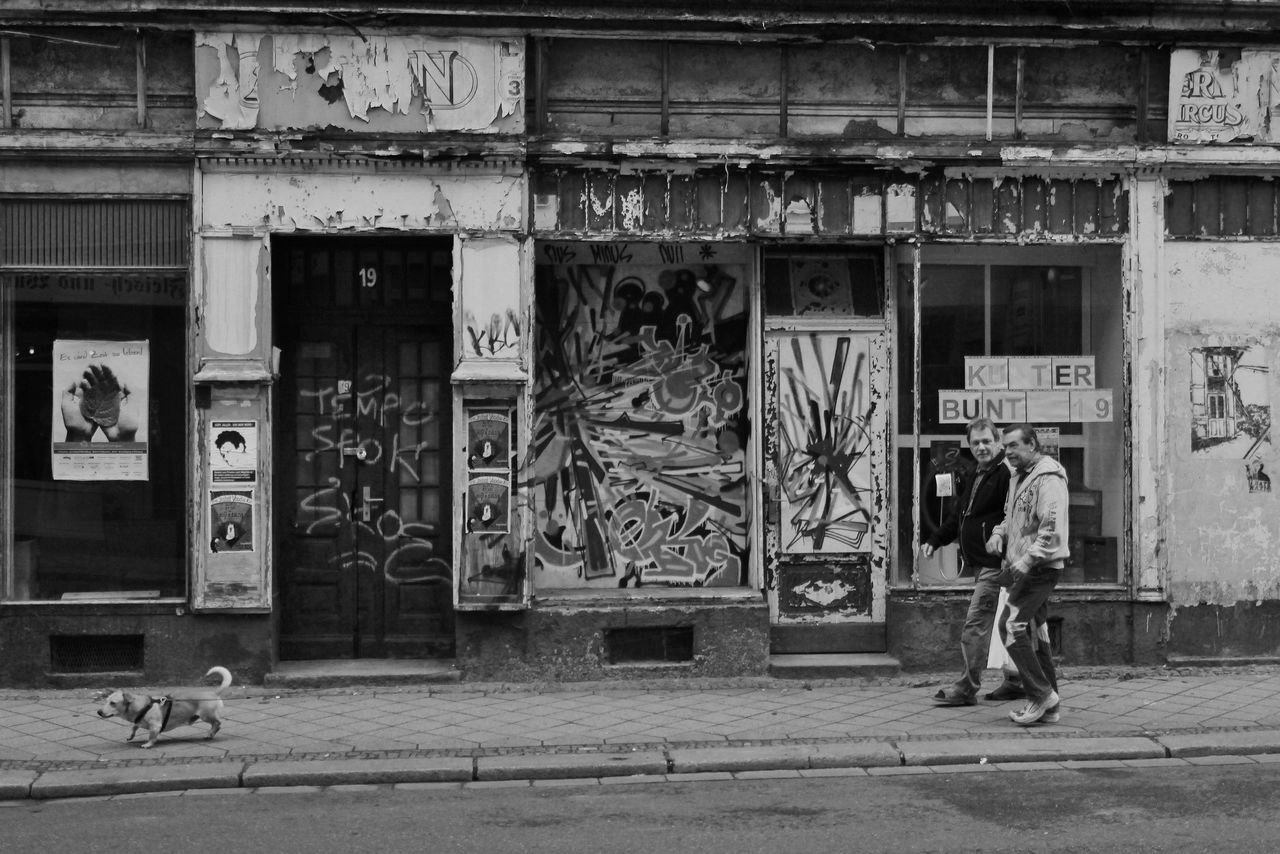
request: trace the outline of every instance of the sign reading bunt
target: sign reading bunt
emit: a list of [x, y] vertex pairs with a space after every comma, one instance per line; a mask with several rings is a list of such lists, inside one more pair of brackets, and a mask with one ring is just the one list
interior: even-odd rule
[[976, 417], [987, 417], [998, 423], [1108, 422], [1113, 420], [1112, 389], [1097, 389], [1094, 356], [1012, 356], [1008, 357], [965, 357], [965, 389], [939, 391], [939, 421], [946, 424], [964, 424]]

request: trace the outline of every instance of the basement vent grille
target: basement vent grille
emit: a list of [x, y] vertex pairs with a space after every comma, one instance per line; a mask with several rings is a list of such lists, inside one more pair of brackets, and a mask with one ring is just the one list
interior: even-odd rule
[[55, 635], [49, 637], [52, 672], [58, 674], [74, 674], [106, 672], [140, 671], [144, 669], [144, 635], [86, 635], [64, 636]]
[[673, 662], [691, 661], [693, 657], [693, 626], [688, 626], [668, 627], [629, 628], [606, 630], [605, 637], [607, 657], [610, 664]]

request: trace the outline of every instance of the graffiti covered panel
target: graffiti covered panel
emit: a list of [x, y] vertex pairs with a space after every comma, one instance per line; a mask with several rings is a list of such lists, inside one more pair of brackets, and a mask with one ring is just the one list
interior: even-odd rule
[[749, 248], [714, 244], [558, 243], [539, 247], [536, 290], [537, 334], [532, 491], [537, 530], [535, 548], [538, 587], [618, 586], [733, 586], [745, 584], [748, 561], [749, 489], [746, 450], [749, 431], [746, 396]]
[[781, 551], [789, 553], [842, 553], [871, 551], [868, 535], [872, 522], [871, 419], [876, 407], [869, 388], [871, 334], [837, 333], [794, 334], [778, 341], [777, 413], [777, 450], [781, 493]]

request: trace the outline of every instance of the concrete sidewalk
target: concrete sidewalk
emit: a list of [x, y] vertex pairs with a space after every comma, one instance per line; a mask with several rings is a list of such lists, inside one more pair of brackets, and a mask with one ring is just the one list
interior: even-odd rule
[[1006, 714], [1019, 704], [982, 702], [972, 707], [936, 707], [929, 698], [950, 676], [918, 675], [866, 683], [805, 683], [782, 680], [564, 684], [552, 687], [464, 684], [281, 690], [237, 686], [228, 690], [223, 730], [209, 742], [204, 724], [172, 730], [150, 751], [125, 742], [127, 723], [97, 718], [93, 691], [0, 691], [0, 800], [292, 786], [373, 785], [524, 785], [793, 776], [922, 773], [1099, 765], [1122, 767], [1211, 762], [1280, 762], [1280, 667], [1255, 666], [1179, 672], [1156, 670], [1062, 673], [1063, 719], [1056, 725], [1016, 728]]

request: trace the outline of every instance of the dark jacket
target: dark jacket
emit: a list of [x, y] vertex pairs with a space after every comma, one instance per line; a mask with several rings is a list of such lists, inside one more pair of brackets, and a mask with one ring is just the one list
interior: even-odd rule
[[985, 545], [994, 528], [1004, 520], [1006, 495], [1008, 491], [1011, 473], [1001, 451], [985, 474], [975, 470], [964, 485], [957, 500], [952, 503], [940, 526], [926, 542], [935, 549], [958, 540], [961, 556], [966, 565], [978, 567], [1000, 567], [1002, 556], [987, 553]]

